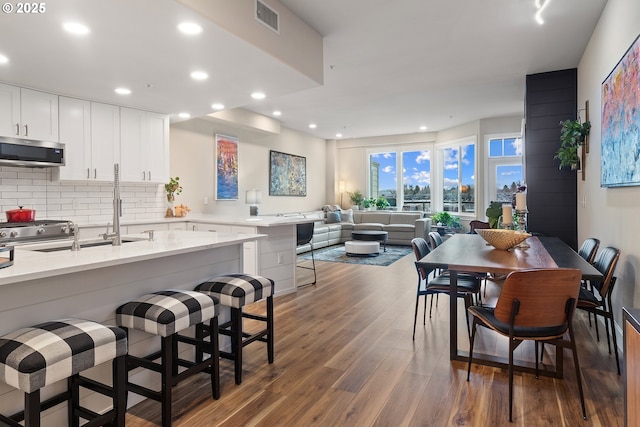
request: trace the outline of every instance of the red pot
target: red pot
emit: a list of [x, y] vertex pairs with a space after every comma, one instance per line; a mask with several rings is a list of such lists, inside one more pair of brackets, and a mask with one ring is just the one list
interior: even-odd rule
[[35, 217], [36, 211], [31, 209], [24, 209], [20, 205], [19, 209], [15, 209], [6, 211], [6, 217], [8, 222], [31, 222], [35, 221]]

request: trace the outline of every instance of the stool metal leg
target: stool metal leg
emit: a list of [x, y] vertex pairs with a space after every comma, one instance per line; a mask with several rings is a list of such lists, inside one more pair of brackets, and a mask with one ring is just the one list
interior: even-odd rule
[[231, 339], [232, 353], [234, 358], [235, 384], [240, 385], [242, 381], [242, 361], [243, 339], [243, 328], [242, 309], [235, 308], [231, 308]]
[[172, 389], [173, 383], [172, 379], [173, 367], [173, 336], [168, 336], [161, 339], [162, 376], [161, 383], [161, 398], [162, 426], [167, 427], [171, 426], [172, 420]]
[[267, 325], [268, 334], [267, 341], [268, 361], [270, 364], [274, 362], [274, 324], [273, 301], [273, 297], [269, 296], [266, 301], [267, 317], [266, 321]]
[[124, 427], [126, 415], [128, 393], [126, 387], [127, 372], [126, 369], [126, 359], [124, 355], [113, 360], [112, 365], [112, 377], [113, 391], [114, 395], [113, 400], [115, 424], [116, 427]]
[[25, 426], [34, 427], [40, 427], [40, 390], [37, 390], [30, 393], [25, 393], [25, 405], [24, 416]]
[[70, 427], [79, 427], [80, 423], [79, 416], [75, 414], [75, 408], [78, 408], [80, 404], [80, 395], [79, 384], [78, 380], [77, 375], [67, 378], [67, 387], [69, 391], [70, 395], [69, 399], [67, 403], [68, 421]]

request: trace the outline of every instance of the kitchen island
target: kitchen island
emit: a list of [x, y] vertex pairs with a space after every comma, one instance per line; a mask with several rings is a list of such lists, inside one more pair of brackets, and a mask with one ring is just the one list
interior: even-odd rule
[[[254, 242], [248, 242], [244, 244], [244, 271], [269, 277], [276, 281], [275, 294], [279, 296], [294, 292], [297, 288], [296, 279], [296, 224], [323, 221], [317, 218], [307, 218], [302, 214], [246, 216], [229, 216], [205, 214], [189, 214], [189, 216], [180, 218], [166, 218], [151, 220], [123, 221], [121, 226], [130, 234], [141, 233], [149, 229], [160, 230], [179, 229], [191, 231], [205, 231], [223, 233], [235, 233], [264, 234], [268, 238]], [[106, 231], [106, 224], [80, 224], [80, 234], [82, 238], [89, 237], [94, 238]]]
[[[45, 321], [69, 317], [78, 317], [115, 325], [115, 309], [120, 305], [142, 294], [165, 289], [190, 289], [216, 275], [243, 271], [244, 244], [265, 239], [266, 235], [176, 231], [154, 232], [154, 241], [140, 240], [140, 236], [123, 236], [123, 240], [136, 240], [117, 246], [110, 245], [86, 247], [76, 252], [67, 249], [50, 252], [41, 252], [57, 245], [69, 245], [70, 241], [59, 241], [48, 244], [36, 244], [16, 247], [14, 265], [0, 270], [0, 334]], [[23, 394], [2, 383], [0, 387], [0, 411], [6, 415], [23, 408]], [[132, 331], [128, 350], [133, 354], [144, 355], [159, 347], [159, 341], [152, 337]], [[43, 425], [66, 425], [66, 409], [62, 408], [47, 414]], [[92, 376], [108, 382], [110, 367], [102, 365], [91, 371]], [[98, 405], [109, 406], [109, 401], [93, 394], [86, 398], [99, 400]], [[150, 384], [158, 383], [159, 378], [152, 377], [139, 380]], [[62, 384], [55, 384], [44, 391], [46, 397], [48, 390], [60, 391]], [[138, 396], [131, 394], [128, 405], [138, 403]], [[228, 313], [222, 311], [221, 319], [228, 318]]]

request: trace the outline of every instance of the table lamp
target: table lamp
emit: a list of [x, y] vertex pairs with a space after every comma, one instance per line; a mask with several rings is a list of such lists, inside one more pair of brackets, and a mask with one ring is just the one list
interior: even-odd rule
[[250, 216], [258, 216], [258, 204], [262, 203], [262, 198], [261, 191], [254, 189], [246, 191], [246, 204], [250, 204]]

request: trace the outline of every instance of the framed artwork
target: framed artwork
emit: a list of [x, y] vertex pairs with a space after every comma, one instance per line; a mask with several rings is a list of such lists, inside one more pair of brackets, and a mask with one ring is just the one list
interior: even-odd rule
[[269, 177], [269, 195], [274, 196], [306, 196], [306, 158], [276, 151], [270, 150]]
[[601, 161], [601, 187], [635, 186], [640, 185], [640, 162], [638, 158], [640, 151], [640, 98], [640, 36], [638, 36], [618, 63], [602, 84]]
[[215, 135], [216, 151], [216, 171], [215, 196], [216, 200], [238, 200], [238, 139], [234, 137], [218, 134]]

